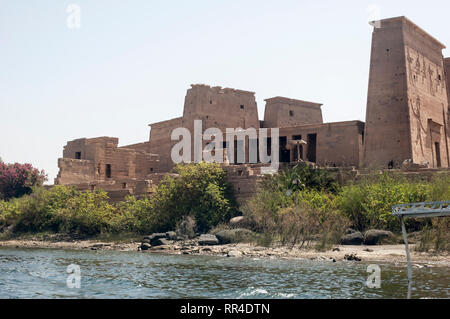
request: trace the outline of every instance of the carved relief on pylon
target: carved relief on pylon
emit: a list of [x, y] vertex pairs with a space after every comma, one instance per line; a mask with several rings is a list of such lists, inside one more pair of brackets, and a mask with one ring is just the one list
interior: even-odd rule
[[427, 131], [422, 122], [421, 113], [421, 100], [419, 95], [417, 95], [417, 97], [410, 100], [413, 118], [412, 123], [415, 127], [416, 131], [416, 135], [414, 141], [415, 145], [420, 144], [420, 147], [422, 155], [424, 155], [424, 150], [422, 136], [422, 132], [426, 135]]

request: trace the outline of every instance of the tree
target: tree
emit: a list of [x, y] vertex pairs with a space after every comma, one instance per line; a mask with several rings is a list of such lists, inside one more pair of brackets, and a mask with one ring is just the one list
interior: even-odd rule
[[40, 171], [28, 163], [24, 164], [14, 163], [16, 164], [7, 164], [0, 161], [0, 198], [7, 200], [12, 198], [19, 197], [32, 192], [32, 187], [37, 186], [42, 186], [47, 179], [47, 176], [44, 171]]
[[200, 163], [196, 164], [180, 164], [173, 168], [178, 177], [167, 176], [158, 186], [153, 197], [153, 201], [155, 213], [154, 217], [158, 231], [174, 229], [177, 223], [187, 216], [193, 217], [197, 224], [198, 231], [202, 232], [206, 232], [211, 228], [222, 222], [227, 221], [236, 214], [237, 208], [236, 203], [231, 184], [226, 180], [226, 173], [218, 164], [210, 163]]

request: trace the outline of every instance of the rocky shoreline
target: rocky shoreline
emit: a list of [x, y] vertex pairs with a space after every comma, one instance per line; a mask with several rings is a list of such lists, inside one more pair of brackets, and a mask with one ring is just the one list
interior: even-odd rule
[[[248, 243], [240, 243], [205, 245], [199, 244], [200, 240], [195, 239], [168, 241], [163, 244], [154, 246], [150, 246], [143, 250], [140, 242], [119, 243], [115, 242], [103, 242], [91, 240], [65, 241], [24, 240], [18, 239], [0, 241], [0, 247], [21, 248], [45, 248], [54, 249], [108, 251], [134, 251], [138, 253], [158, 253], [176, 255], [202, 255], [228, 257], [282, 259], [299, 259], [320, 260], [332, 262], [344, 261], [361, 262], [371, 262], [375, 261], [402, 264], [406, 262], [406, 256], [404, 245], [378, 245], [374, 246], [356, 245], [335, 245], [332, 249], [325, 251], [318, 251], [313, 249], [282, 247], [263, 247]], [[414, 245], [411, 245], [412, 262], [418, 267], [435, 266], [443, 266], [450, 267], [450, 255], [446, 253], [439, 254], [423, 253], [414, 250]]]

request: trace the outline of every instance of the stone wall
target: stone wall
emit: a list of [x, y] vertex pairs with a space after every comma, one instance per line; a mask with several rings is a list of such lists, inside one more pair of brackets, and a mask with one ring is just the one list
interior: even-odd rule
[[88, 183], [92, 181], [95, 174], [94, 162], [89, 160], [79, 160], [68, 158], [59, 158], [58, 161], [59, 172], [55, 181], [55, 184], [59, 184], [64, 185], [71, 184]]
[[86, 138], [69, 141], [64, 148], [63, 157], [58, 163], [60, 170], [54, 184], [62, 184], [95, 183], [119, 180], [141, 179], [154, 172], [159, 170], [159, 161], [158, 156], [138, 150], [125, 148], [118, 148], [118, 138], [100, 137], [102, 138], [86, 139]]
[[185, 127], [192, 129], [194, 120], [202, 120], [204, 128], [218, 128], [225, 132], [226, 128], [259, 128], [259, 121], [255, 93], [247, 91], [228, 88], [216, 87], [212, 87], [205, 85], [193, 85], [187, 92], [184, 106], [183, 119]]
[[183, 118], [182, 117], [170, 120], [152, 124], [150, 124], [150, 152], [154, 154], [158, 154], [160, 158], [160, 163], [159, 172], [167, 172], [173, 167], [173, 163], [171, 157], [171, 152], [172, 148], [178, 141], [171, 141], [171, 135], [173, 130], [179, 127], [183, 127]]
[[323, 123], [321, 107], [322, 104], [315, 103], [292, 99], [281, 97], [274, 97], [276, 98], [266, 99], [266, 104], [264, 118], [264, 127], [269, 128], [277, 128], [288, 127], [312, 124], [321, 124]]
[[[350, 121], [346, 122], [339, 122], [314, 125], [308, 125], [285, 128], [280, 128], [279, 132], [280, 138], [286, 137], [287, 143], [292, 140], [299, 139], [304, 140], [307, 144], [300, 147], [300, 158], [305, 161], [313, 162], [321, 166], [342, 167], [348, 167], [352, 166], [359, 167], [362, 161], [363, 149], [363, 145], [364, 123], [359, 121]], [[290, 162], [298, 160], [296, 146], [291, 146], [287, 151]], [[314, 140], [315, 135], [315, 145], [313, 145]]]

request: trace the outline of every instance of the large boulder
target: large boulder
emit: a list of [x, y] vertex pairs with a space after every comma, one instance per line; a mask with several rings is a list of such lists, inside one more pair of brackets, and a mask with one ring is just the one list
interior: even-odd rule
[[157, 243], [158, 240], [162, 238], [166, 238], [166, 233], [154, 233], [148, 236], [145, 236], [143, 242], [147, 242], [153, 246], [159, 245]]
[[243, 255], [241, 251], [236, 250], [232, 250], [227, 253], [227, 257], [241, 257]]
[[159, 238], [157, 239], [152, 241], [152, 246], [164, 246], [162, 245], [166, 246], [169, 245], [173, 243], [173, 241], [171, 241], [165, 238]]
[[254, 234], [251, 230], [240, 228], [235, 229], [225, 230], [216, 233], [217, 240], [218, 239], [220, 244], [226, 244], [244, 242], [250, 240], [254, 238]]
[[344, 245], [361, 245], [364, 241], [364, 237], [362, 233], [360, 232], [354, 232], [344, 235], [341, 239], [341, 244]]
[[198, 244], [202, 246], [209, 245], [218, 245], [219, 243], [219, 242], [218, 238], [214, 235], [210, 234], [204, 234], [200, 236], [198, 240]]
[[176, 232], [172, 231], [168, 231], [170, 232], [166, 232], [166, 238], [170, 240], [177, 240], [177, 236]]
[[392, 232], [383, 230], [371, 229], [373, 230], [369, 230], [364, 233], [364, 244], [367, 245], [375, 245], [380, 244], [384, 241], [390, 240], [392, 243], [395, 239], [395, 235]]
[[148, 243], [142, 243], [140, 247], [138, 247], [142, 250], [147, 250], [151, 248], [151, 245]]

